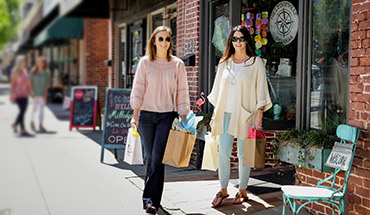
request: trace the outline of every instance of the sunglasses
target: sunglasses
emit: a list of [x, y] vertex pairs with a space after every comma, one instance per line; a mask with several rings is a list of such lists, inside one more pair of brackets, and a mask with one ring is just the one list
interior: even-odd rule
[[233, 41], [231, 42], [237, 42], [239, 39], [240, 42], [244, 42], [247, 40], [243, 37], [239, 37], [233, 36], [231, 40]]
[[[159, 37], [158, 40], [159, 42], [163, 42], [164, 40], [164, 38], [163, 37]], [[166, 37], [165, 40], [166, 42], [170, 42], [171, 41], [170, 37]]]

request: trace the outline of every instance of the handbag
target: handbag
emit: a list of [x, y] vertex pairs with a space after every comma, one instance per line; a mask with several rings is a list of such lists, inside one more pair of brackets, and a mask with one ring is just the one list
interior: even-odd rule
[[130, 128], [127, 136], [127, 140], [124, 157], [124, 162], [125, 162], [131, 165], [142, 165], [143, 163], [142, 148], [141, 143], [141, 139], [139, 133], [138, 133], [136, 128]]
[[218, 169], [219, 163], [218, 165], [219, 157], [219, 136], [215, 137], [212, 137], [210, 132], [208, 132], [206, 136], [205, 134], [205, 143], [203, 157], [201, 170], [210, 170], [215, 171]]
[[195, 143], [196, 135], [181, 132], [171, 129], [168, 138], [163, 158], [162, 163], [165, 164], [176, 167], [185, 167], [189, 166], [189, 163], [192, 151]]
[[249, 166], [255, 168], [264, 168], [265, 166], [265, 142], [266, 144], [265, 136], [263, 132], [255, 129], [252, 129], [250, 125], [249, 128], [249, 136], [244, 141], [244, 150], [243, 155], [244, 159], [243, 164], [245, 166]]

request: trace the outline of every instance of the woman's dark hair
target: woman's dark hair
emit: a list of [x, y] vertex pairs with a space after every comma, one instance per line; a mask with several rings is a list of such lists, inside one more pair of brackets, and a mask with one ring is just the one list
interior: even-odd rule
[[219, 64], [224, 63], [222, 62], [227, 62], [231, 56], [236, 52], [232, 43], [232, 38], [235, 32], [241, 32], [246, 40], [247, 44], [246, 45], [246, 54], [247, 54], [249, 58], [247, 60], [252, 57], [254, 57], [254, 60], [252, 64], [255, 62], [255, 57], [257, 57], [257, 55], [255, 52], [255, 44], [248, 29], [246, 27], [240, 25], [233, 27], [229, 35], [227, 42], [225, 51], [221, 59]]

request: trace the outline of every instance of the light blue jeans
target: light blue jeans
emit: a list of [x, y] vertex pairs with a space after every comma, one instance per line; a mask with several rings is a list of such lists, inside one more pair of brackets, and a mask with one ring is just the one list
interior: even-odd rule
[[[231, 113], [224, 112], [224, 133], [220, 135], [219, 159], [219, 169], [218, 171], [221, 188], [223, 189], [227, 188], [230, 176], [230, 159], [233, 147], [234, 136], [227, 133], [231, 116]], [[243, 158], [244, 144], [244, 140], [239, 140], [238, 138], [237, 143], [237, 154], [239, 162], [239, 189], [246, 189], [248, 184], [250, 173], [251, 168], [247, 166], [243, 166]]]

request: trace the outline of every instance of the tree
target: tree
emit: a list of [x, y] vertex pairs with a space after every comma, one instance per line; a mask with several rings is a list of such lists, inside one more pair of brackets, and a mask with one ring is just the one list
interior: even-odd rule
[[15, 38], [17, 34], [18, 29], [21, 18], [20, 13], [20, 9], [22, 1], [23, 0], [0, 0], [0, 50], [2, 50], [3, 46], [11, 40]]

